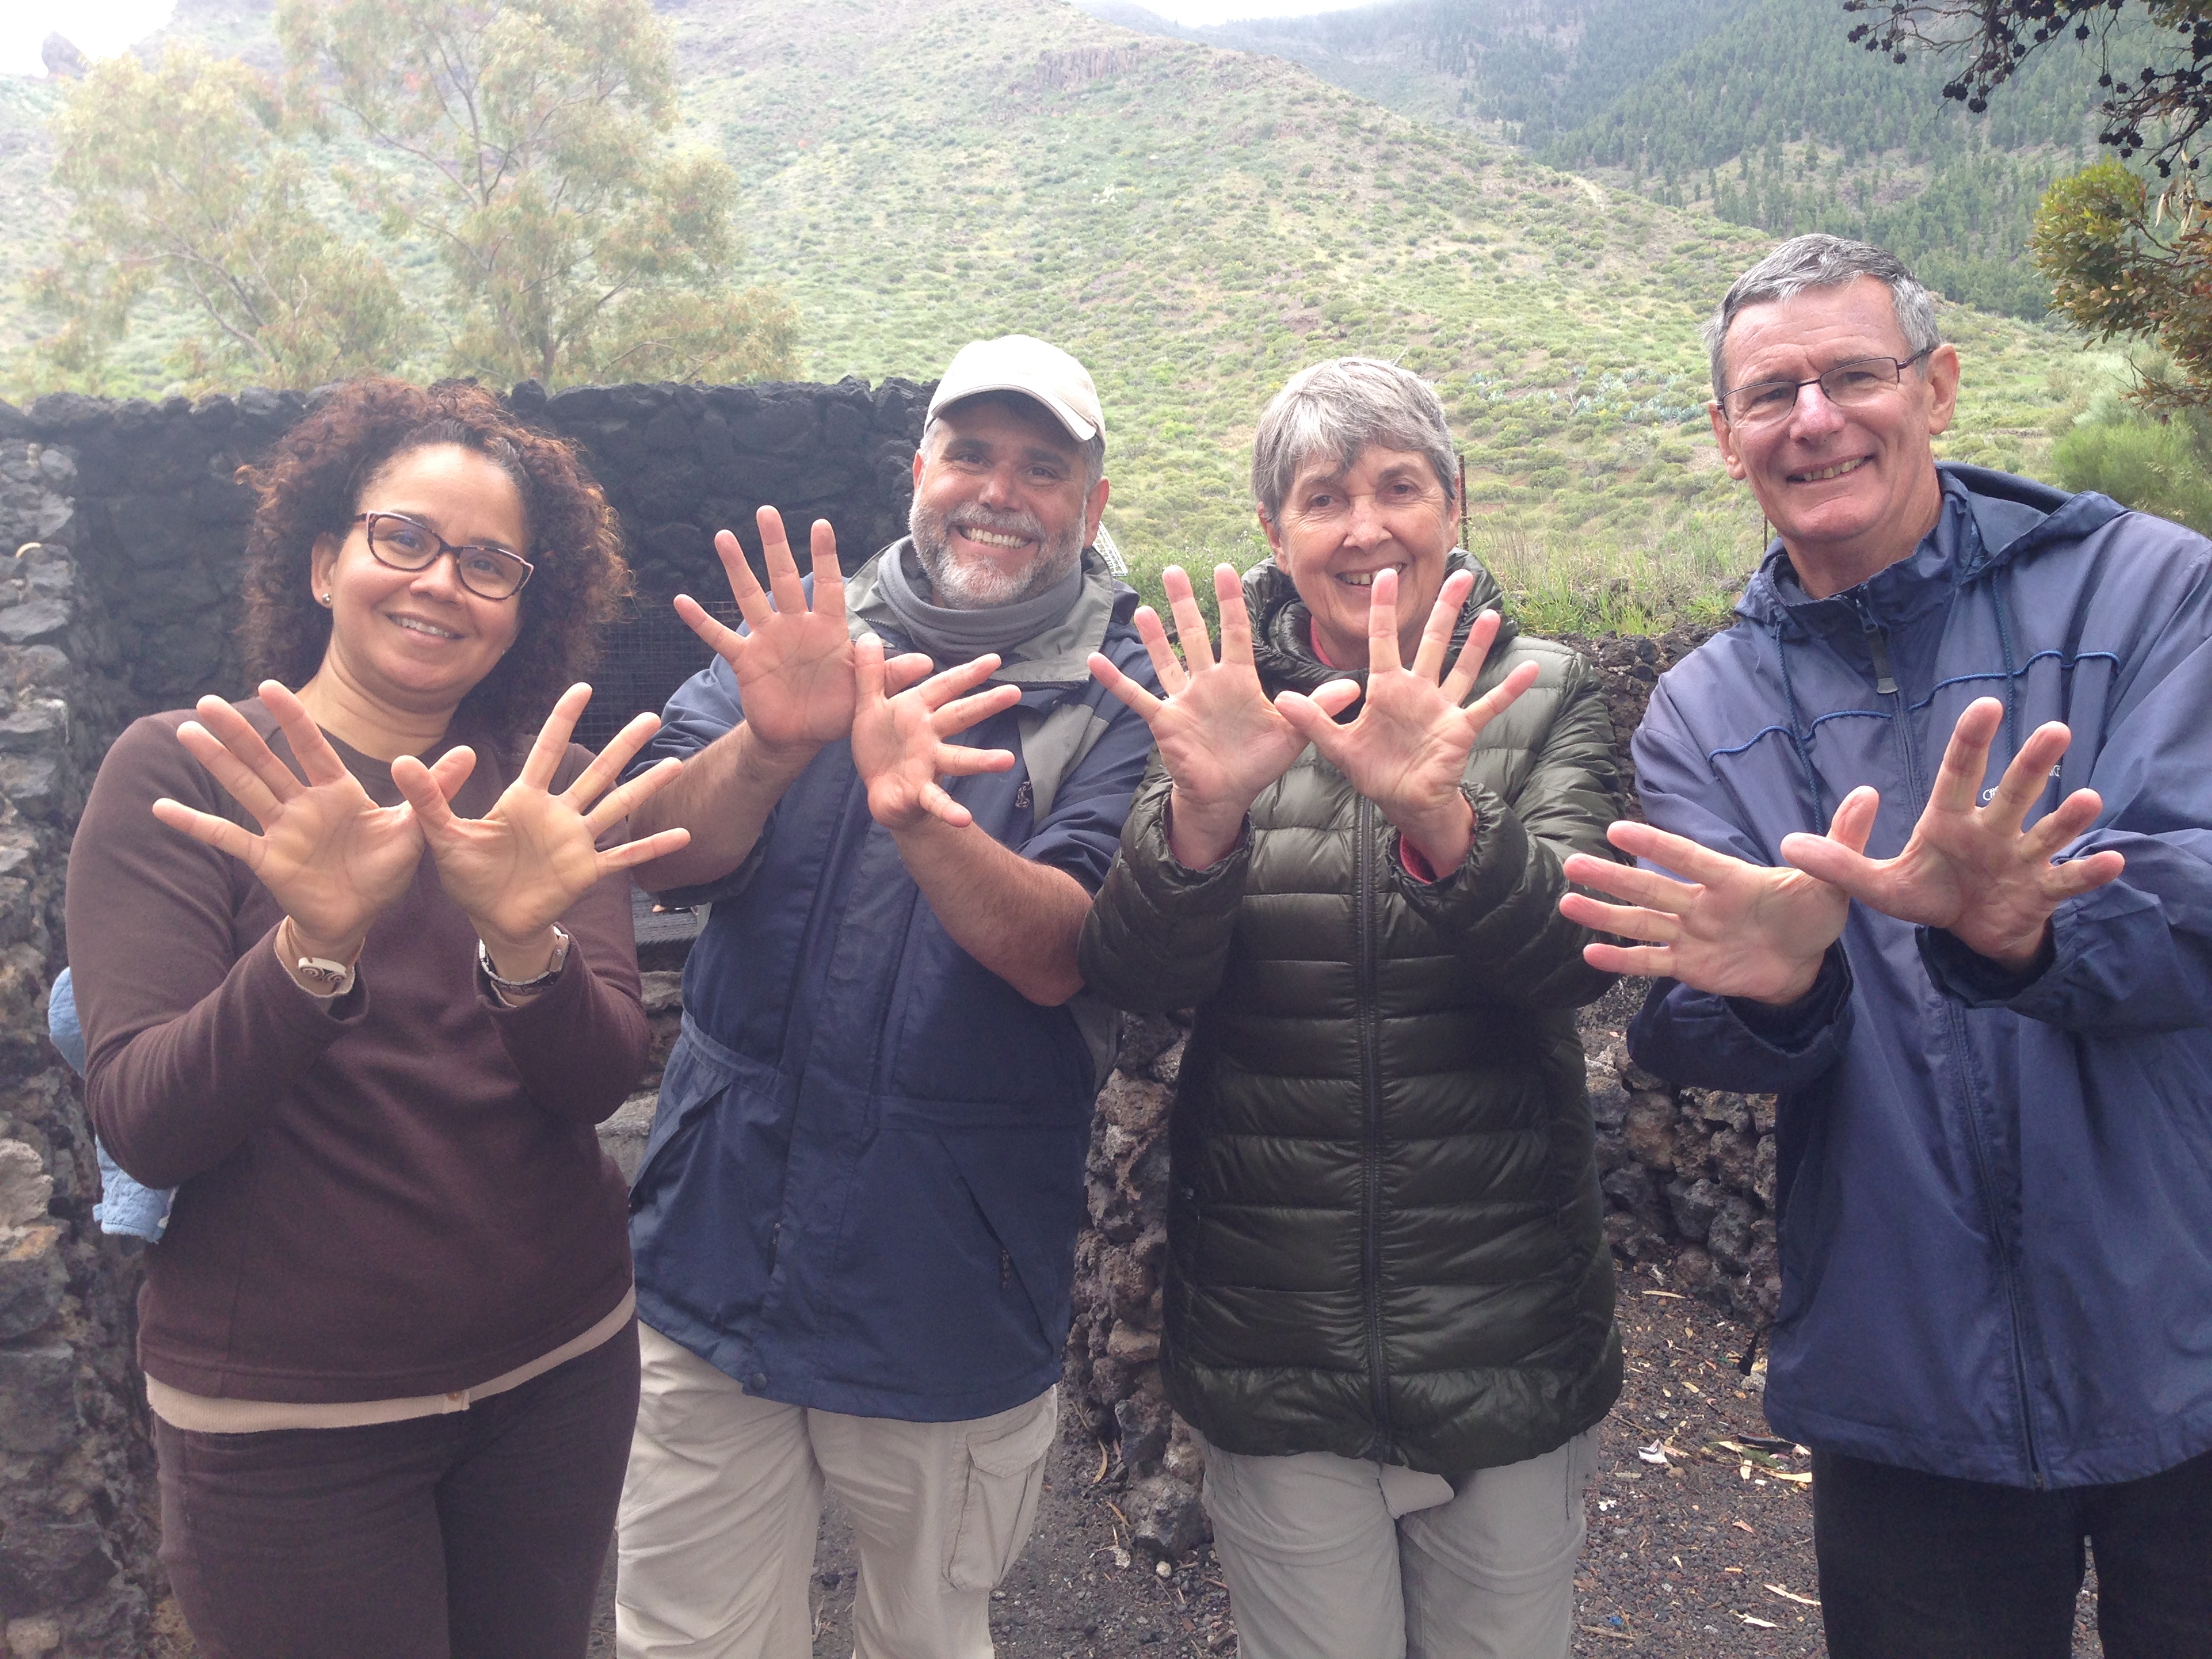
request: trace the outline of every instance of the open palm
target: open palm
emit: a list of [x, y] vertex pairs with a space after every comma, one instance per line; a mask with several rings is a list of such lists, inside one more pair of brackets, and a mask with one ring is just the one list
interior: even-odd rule
[[966, 775], [1010, 769], [1016, 759], [1010, 750], [980, 749], [951, 743], [948, 739], [1019, 702], [1020, 688], [1008, 684], [975, 692], [1000, 665], [1000, 658], [989, 653], [931, 677], [902, 693], [890, 692], [882, 641], [872, 635], [859, 642], [856, 663], [860, 693], [851, 732], [853, 758], [875, 820], [895, 831], [915, 828], [932, 816], [957, 829], [969, 825], [973, 816], [938, 782], [939, 775]]
[[1222, 626], [1221, 649], [1217, 660], [1188, 574], [1178, 566], [1167, 566], [1162, 575], [1183, 659], [1170, 647], [1165, 626], [1151, 606], [1139, 607], [1134, 618], [1164, 695], [1155, 696], [1099, 653], [1088, 659], [1093, 676], [1146, 721], [1180, 799], [1191, 809], [1220, 806], [1240, 818], [1255, 798], [1296, 761], [1307, 742], [1268, 701], [1256, 672], [1250, 623], [1236, 571], [1221, 563], [1212, 572]]
[[1464, 570], [1448, 577], [1439, 592], [1410, 669], [1401, 665], [1397, 640], [1396, 572], [1386, 569], [1376, 574], [1370, 605], [1369, 670], [1364, 706], [1351, 725], [1338, 726], [1323, 700], [1328, 686], [1310, 698], [1285, 691], [1276, 701], [1285, 718], [1396, 825], [1427, 849], [1426, 838], [1441, 822], [1468, 823], [1460, 789], [1468, 758], [1484, 728], [1534, 683], [1540, 671], [1534, 663], [1520, 665], [1486, 696], [1467, 704], [1501, 622], [1494, 611], [1479, 617], [1449, 674], [1443, 672], [1452, 631], [1474, 578]]
[[[410, 805], [378, 806], [353, 776], [295, 696], [273, 679], [259, 686], [259, 699], [276, 718], [301, 768], [305, 781], [277, 757], [243, 715], [220, 697], [204, 697], [196, 707], [197, 719], [180, 725], [177, 738], [260, 827], [260, 834], [164, 797], [152, 809], [161, 822], [245, 862], [291, 919], [304, 946], [319, 954], [349, 957], [379, 914], [408, 889], [424, 849], [421, 828]], [[441, 758], [441, 778], [465, 775], [466, 765]]]
[[738, 680], [747, 725], [770, 747], [818, 747], [842, 738], [849, 732], [854, 707], [854, 647], [848, 632], [842, 580], [831, 526], [818, 520], [811, 529], [814, 586], [810, 606], [779, 512], [763, 506], [757, 514], [770, 585], [764, 592], [731, 532], [719, 532], [714, 543], [746, 627], [744, 634], [721, 624], [688, 595], [678, 595], [674, 606], [685, 623], [730, 665]]
[[[1841, 934], [1849, 916], [1850, 896], [1838, 888], [1796, 869], [1755, 865], [1644, 823], [1623, 820], [1609, 827], [1611, 843], [1682, 878], [1577, 854], [1567, 859], [1563, 871], [1571, 882], [1629, 901], [1616, 906], [1577, 892], [1562, 898], [1560, 910], [1570, 921], [1637, 944], [1593, 943], [1584, 948], [1584, 959], [1602, 971], [1674, 979], [1704, 993], [1779, 1004], [1795, 1001], [1810, 990], [1826, 951]], [[1828, 838], [1855, 851], [1863, 848], [1874, 824], [1878, 803], [1872, 789], [1859, 789], [1844, 798], [1832, 818]]]
[[2094, 791], [2077, 790], [2028, 829], [2024, 821], [2071, 740], [2065, 725], [2050, 722], [2029, 734], [1985, 806], [1977, 799], [2003, 708], [1992, 697], [1970, 703], [1955, 726], [1929, 800], [1905, 848], [1891, 860], [1869, 860], [1860, 847], [1802, 834], [1785, 837], [1780, 849], [1784, 859], [1887, 915], [1906, 921], [1952, 932], [1972, 950], [2008, 965], [2024, 966], [2039, 951], [2051, 915], [2064, 900], [2116, 879], [2125, 866], [2123, 854], [2110, 850], [2057, 864], [2053, 858], [2093, 824], [2102, 805]]
[[518, 775], [482, 818], [461, 818], [451, 811], [450, 799], [475, 758], [466, 749], [448, 752], [467, 758], [440, 774], [410, 757], [393, 763], [393, 777], [421, 823], [422, 838], [435, 860], [441, 885], [488, 940], [526, 940], [545, 929], [604, 877], [687, 845], [690, 832], [678, 828], [602, 851], [595, 844], [638, 804], [677, 777], [681, 763], [671, 758], [619, 787], [609, 787], [659, 725], [649, 713], [634, 719], [562, 793], [549, 788], [592, 690], [580, 683], [559, 698]]

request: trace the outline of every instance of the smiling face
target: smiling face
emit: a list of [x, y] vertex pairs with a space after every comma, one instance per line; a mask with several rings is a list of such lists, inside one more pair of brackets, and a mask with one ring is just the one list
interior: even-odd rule
[[[1807, 591], [1818, 598], [1844, 590], [1909, 554], [1936, 521], [1942, 498], [1930, 441], [1948, 427], [1955, 404], [1960, 370], [1955, 349], [1941, 344], [1918, 367], [1905, 369], [1897, 386], [1866, 404], [1842, 410], [1814, 385], [1803, 386], [1789, 416], [1768, 427], [1734, 428], [1715, 404], [1709, 412], [1730, 476], [1748, 484], [1785, 545]], [[1856, 358], [1911, 356], [1887, 287], [1874, 276], [1862, 276], [1843, 287], [1807, 289], [1785, 301], [1748, 307], [1738, 313], [1727, 335], [1723, 362], [1729, 387], [1769, 380], [1803, 380]]]
[[909, 526], [918, 556], [931, 579], [937, 603], [953, 609], [981, 609], [1018, 602], [1065, 578], [1096, 532], [1109, 494], [1106, 480], [1089, 485], [1081, 445], [1041, 406], [1025, 399], [979, 396], [941, 410], [914, 465], [915, 495]]
[[1399, 572], [1397, 612], [1401, 661], [1410, 662], [1442, 583], [1454, 542], [1453, 497], [1440, 483], [1428, 459], [1419, 453], [1370, 446], [1345, 470], [1332, 455], [1318, 455], [1299, 465], [1276, 519], [1261, 518], [1271, 547], [1311, 614], [1315, 641], [1330, 665], [1349, 670], [1368, 667], [1368, 617], [1374, 576], [1387, 568]]
[[[380, 563], [368, 550], [364, 526], [356, 523], [343, 535], [318, 538], [312, 562], [315, 596], [328, 594], [333, 629], [316, 679], [368, 714], [395, 727], [441, 726], [465, 696], [489, 674], [520, 631], [520, 596], [489, 600], [461, 585], [452, 556], [442, 555], [420, 571], [401, 571]], [[520, 493], [505, 471], [484, 454], [453, 444], [406, 450], [385, 465], [362, 487], [356, 511], [399, 513], [428, 526], [451, 544], [494, 544], [520, 553], [529, 549], [529, 526]]]

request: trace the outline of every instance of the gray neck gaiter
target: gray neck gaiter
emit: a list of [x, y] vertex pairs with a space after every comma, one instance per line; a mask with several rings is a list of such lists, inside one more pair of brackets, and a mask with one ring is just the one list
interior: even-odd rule
[[1079, 562], [1064, 580], [1033, 597], [1007, 605], [978, 609], [957, 609], [940, 606], [922, 596], [931, 590], [910, 538], [902, 538], [885, 551], [878, 563], [878, 589], [898, 624], [916, 647], [931, 656], [939, 672], [988, 653], [1006, 656], [1015, 646], [1049, 629], [1065, 619], [1080, 595], [1084, 579]]

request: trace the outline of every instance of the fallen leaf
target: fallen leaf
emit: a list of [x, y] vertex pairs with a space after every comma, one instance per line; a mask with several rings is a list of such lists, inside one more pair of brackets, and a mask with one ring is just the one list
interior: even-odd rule
[[1821, 1604], [1817, 1599], [1805, 1597], [1777, 1584], [1766, 1583], [1764, 1588], [1785, 1600], [1811, 1607], [1819, 1607]]
[[1748, 1625], [1765, 1629], [1779, 1629], [1778, 1625], [1746, 1613], [1737, 1613], [1735, 1616]]
[[1749, 1524], [1738, 1518], [1731, 1522], [1734, 1526], [1749, 1534], [1756, 1535], [1755, 1529]]
[[1662, 1443], [1655, 1440], [1651, 1444], [1638, 1448], [1638, 1457], [1644, 1463], [1663, 1467], [1668, 1466], [1668, 1460], [1666, 1449]]
[[1639, 1292], [1641, 1296], [1648, 1297], [1661, 1297], [1671, 1299], [1688, 1299], [1680, 1293], [1654, 1290], [1646, 1290]]
[[1798, 1485], [1810, 1485], [1814, 1477], [1810, 1472], [1796, 1473], [1778, 1469], [1769, 1471], [1777, 1480]]

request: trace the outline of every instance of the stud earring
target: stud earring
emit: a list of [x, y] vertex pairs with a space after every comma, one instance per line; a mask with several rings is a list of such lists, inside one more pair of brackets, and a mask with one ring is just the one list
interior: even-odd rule
[[333, 597], [332, 593], [326, 592], [320, 596], [320, 601], [324, 605], [328, 606], [331, 605]]

